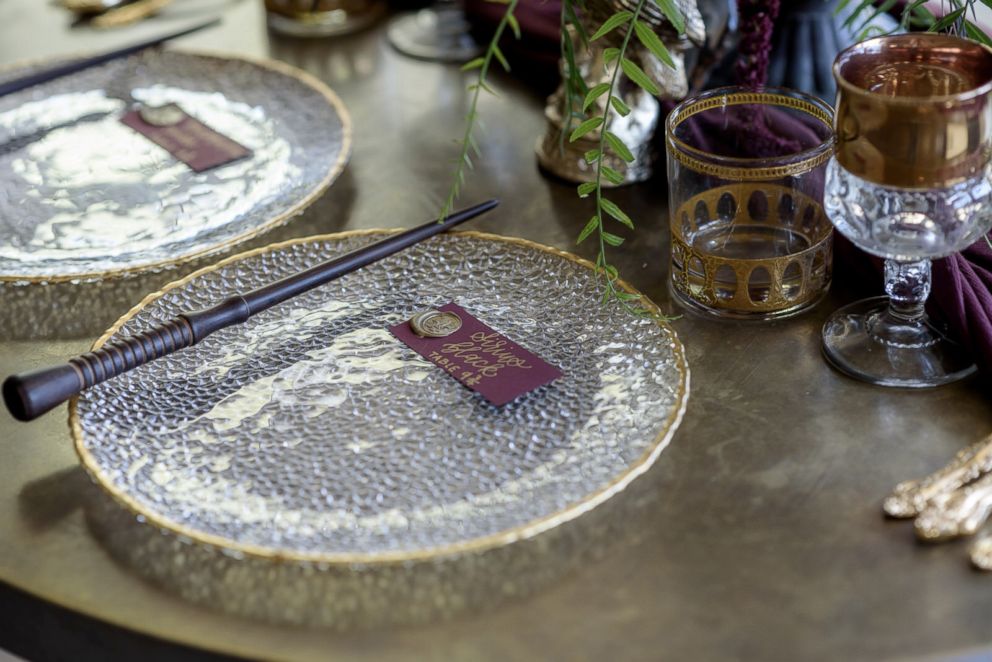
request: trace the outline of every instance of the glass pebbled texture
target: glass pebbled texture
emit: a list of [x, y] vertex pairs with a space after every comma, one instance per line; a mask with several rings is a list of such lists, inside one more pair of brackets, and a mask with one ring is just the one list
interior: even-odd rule
[[[243, 60], [154, 49], [0, 98], [0, 276], [36, 279], [102, 274], [152, 267], [219, 249], [294, 209], [299, 201], [320, 190], [347, 148], [345, 121], [321, 91], [288, 74]], [[158, 146], [118, 121], [134, 102], [155, 104], [174, 102], [205, 124], [253, 150], [251, 157], [197, 174]], [[3, 78], [24, 74], [27, 68], [4, 72]]]
[[[80, 449], [104, 485], [136, 502], [139, 511], [166, 528], [235, 549], [305, 558], [415, 554], [442, 549], [544, 521], [647, 468], [674, 431], [687, 400], [688, 376], [680, 344], [670, 328], [601, 304], [595, 274], [585, 266], [533, 246], [456, 234], [437, 237], [262, 313], [241, 326], [218, 331], [198, 345], [87, 391], [79, 400]], [[492, 327], [561, 368], [566, 377], [496, 409], [396, 340], [386, 329], [420, 310], [455, 300]], [[382, 238], [376, 233], [295, 244], [237, 261], [170, 291], [144, 308], [117, 333], [133, 334], [187, 310], [199, 308]]]
[[910, 189], [884, 186], [870, 182], [849, 172], [833, 157], [827, 168], [824, 198], [824, 209], [836, 228], [857, 247], [878, 257], [906, 262], [945, 257], [978, 241], [992, 226], [992, 162], [976, 176], [948, 187], [923, 189]]

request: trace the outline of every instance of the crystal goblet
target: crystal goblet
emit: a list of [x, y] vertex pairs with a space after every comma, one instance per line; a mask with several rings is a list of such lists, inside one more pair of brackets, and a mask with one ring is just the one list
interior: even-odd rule
[[923, 307], [931, 289], [930, 260], [947, 256], [973, 243], [992, 227], [992, 104], [992, 50], [972, 41], [940, 34], [908, 34], [870, 39], [841, 52], [833, 67], [839, 91], [835, 119], [837, 150], [827, 169], [824, 208], [837, 230], [863, 251], [885, 259], [885, 289], [888, 295], [857, 302], [835, 312], [823, 326], [823, 352], [830, 363], [847, 375], [882, 386], [931, 387], [969, 376], [976, 369], [963, 347], [950, 340], [927, 316]]

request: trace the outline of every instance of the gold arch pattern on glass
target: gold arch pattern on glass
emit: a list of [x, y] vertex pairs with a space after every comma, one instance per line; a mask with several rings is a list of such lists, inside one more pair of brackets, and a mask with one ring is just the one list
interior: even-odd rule
[[[687, 200], [677, 211], [672, 221], [671, 279], [674, 288], [688, 298], [714, 308], [756, 312], [778, 311], [804, 305], [821, 296], [830, 277], [832, 227], [820, 204], [793, 189], [769, 184], [737, 184], [708, 190]], [[694, 248], [687, 237], [707, 222], [714, 222], [722, 199], [728, 195], [733, 199], [735, 210], [731, 224], [742, 223], [785, 229], [803, 236], [810, 245], [805, 250], [780, 257], [737, 259], [719, 256]], [[754, 219], [749, 210], [749, 203], [754, 195], [764, 196], [767, 215], [762, 219]], [[752, 286], [752, 279], [764, 271], [763, 284]], [[788, 216], [781, 213], [783, 199], [793, 211]], [[697, 217], [697, 209], [707, 210], [705, 220]]]

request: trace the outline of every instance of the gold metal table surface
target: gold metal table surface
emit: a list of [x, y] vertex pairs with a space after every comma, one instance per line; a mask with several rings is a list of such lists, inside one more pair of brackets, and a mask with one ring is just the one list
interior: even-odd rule
[[[941, 467], [958, 449], [992, 430], [988, 389], [975, 381], [922, 392], [880, 389], [851, 381], [830, 370], [819, 354], [819, 330], [826, 313], [855, 295], [835, 292], [813, 312], [795, 320], [759, 326], [681, 319], [674, 324], [686, 346], [692, 373], [692, 392], [685, 422], [651, 474], [651, 501], [645, 520], [630, 524], [630, 536], [534, 596], [438, 624], [341, 634], [267, 626], [196, 608], [151, 586], [112, 561], [90, 535], [77, 505], [87, 479], [77, 464], [69, 438], [64, 407], [29, 425], [0, 414], [0, 646], [33, 641], [28, 657], [60, 657], [52, 651], [102, 651], [106, 657], [165, 659], [202, 657], [197, 649], [264, 658], [385, 660], [676, 659], [925, 659], [992, 650], [992, 577], [970, 570], [963, 544], [916, 545], [909, 524], [883, 520], [879, 503], [897, 482]], [[389, 49], [382, 24], [356, 36], [304, 43], [267, 35], [260, 2], [179, 2], [170, 17], [103, 34], [71, 29], [67, 14], [38, 0], [0, 1], [0, 62], [114, 47], [191, 20], [193, 6], [224, 8], [224, 26], [183, 40], [185, 46], [275, 57], [305, 69], [332, 85], [354, 116], [354, 154], [345, 174], [317, 205], [269, 240], [335, 230], [412, 225], [434, 215], [447, 186], [455, 138], [467, 109], [466, 76], [455, 67], [411, 60]], [[591, 210], [571, 187], [539, 175], [532, 149], [544, 126], [542, 96], [506, 77], [495, 81], [501, 95], [481, 102], [487, 128], [480, 141], [484, 155], [462, 198], [467, 203], [494, 195], [504, 199], [500, 210], [473, 224], [474, 229], [519, 236], [569, 250]], [[625, 276], [666, 308], [670, 303], [664, 283], [668, 247], [664, 176], [614, 194], [641, 226], [616, 258]], [[91, 339], [51, 342], [0, 342], [0, 374], [40, 367], [86, 349]], [[128, 629], [181, 644], [182, 648], [128, 633]]]

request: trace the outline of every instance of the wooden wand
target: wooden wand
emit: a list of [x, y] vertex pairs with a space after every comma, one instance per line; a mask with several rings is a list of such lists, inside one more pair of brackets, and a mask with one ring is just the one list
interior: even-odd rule
[[89, 57], [60, 64], [20, 77], [0, 83], [0, 97], [71, 74], [160, 45], [168, 41], [220, 24], [222, 19], [215, 19], [181, 30], [108, 52]]
[[153, 360], [193, 345], [217, 330], [242, 323], [255, 314], [386, 257], [449, 229], [496, 207], [498, 200], [491, 200], [451, 214], [442, 221], [432, 221], [243, 294], [236, 294], [208, 309], [180, 314], [171, 320], [139, 334], [110, 342], [98, 349], [71, 359], [65, 364], [8, 377], [1, 388], [8, 411], [18, 420], [27, 421], [32, 420], [86, 389]]

